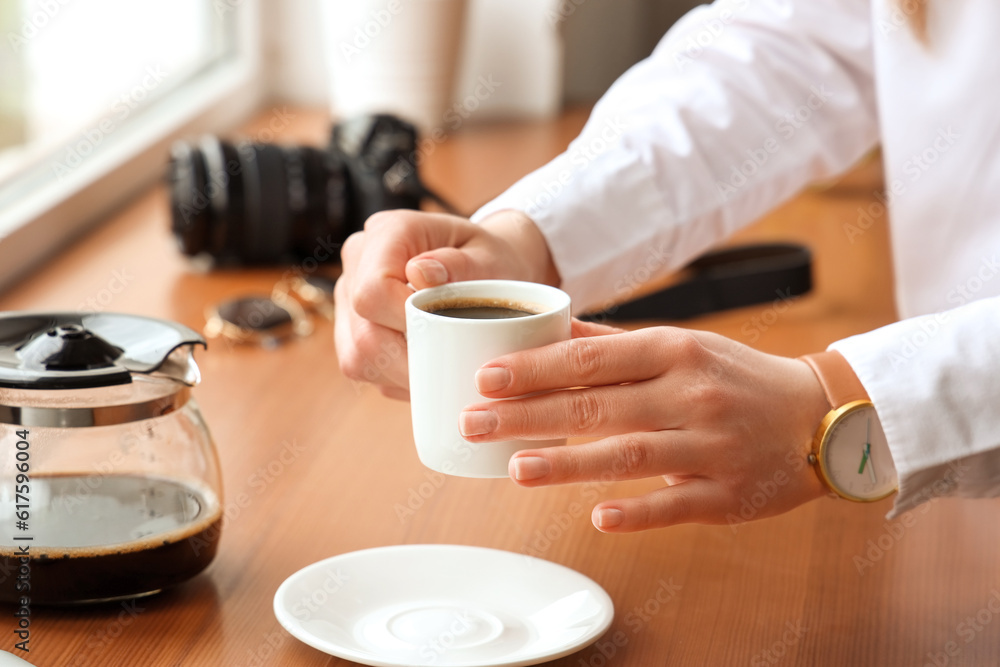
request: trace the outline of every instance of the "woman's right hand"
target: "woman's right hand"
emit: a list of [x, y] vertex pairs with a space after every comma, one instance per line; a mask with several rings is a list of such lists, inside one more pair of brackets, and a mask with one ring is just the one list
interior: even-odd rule
[[521, 212], [510, 210], [500, 211], [475, 224], [461, 217], [407, 210], [395, 210], [375, 214], [366, 221], [364, 231], [353, 234], [345, 241], [341, 253], [343, 272], [335, 288], [335, 342], [341, 370], [348, 378], [376, 385], [385, 396], [406, 400], [409, 396], [406, 352], [404, 302], [414, 290], [460, 281], [482, 279], [513, 279], [558, 285], [559, 278], [543, 236], [531, 219]]

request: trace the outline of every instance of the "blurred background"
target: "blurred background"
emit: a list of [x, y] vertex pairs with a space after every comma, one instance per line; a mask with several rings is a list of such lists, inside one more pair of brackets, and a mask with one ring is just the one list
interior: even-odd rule
[[[411, 112], [423, 133], [443, 137], [467, 124], [554, 116], [568, 106], [588, 106], [627, 68], [648, 54], [666, 29], [697, 2], [687, 0], [242, 0], [0, 0], [0, 261], [0, 289], [162, 177], [169, 147], [177, 138], [232, 131], [266, 107], [320, 108], [329, 110], [331, 119], [387, 103], [370, 92], [380, 86], [403, 99], [394, 111]], [[427, 69], [435, 58], [449, 71], [436, 77], [400, 76], [409, 57], [411, 68]], [[399, 50], [416, 38], [429, 39], [427, 64]], [[396, 72], [397, 79], [377, 82], [379, 67]], [[397, 65], [374, 62], [396, 57]], [[419, 99], [421, 92], [441, 99]]]

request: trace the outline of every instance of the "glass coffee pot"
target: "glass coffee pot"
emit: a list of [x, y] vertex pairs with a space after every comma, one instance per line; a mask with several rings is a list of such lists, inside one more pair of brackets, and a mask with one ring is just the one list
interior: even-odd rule
[[134, 315], [94, 313], [0, 313], [0, 600], [17, 602], [26, 595], [32, 604], [60, 604], [111, 600], [150, 594], [189, 579], [204, 569], [215, 555], [221, 529], [222, 509], [219, 465], [210, 434], [190, 390], [201, 378], [193, 357], [193, 347], [206, 344], [200, 334], [178, 324]]

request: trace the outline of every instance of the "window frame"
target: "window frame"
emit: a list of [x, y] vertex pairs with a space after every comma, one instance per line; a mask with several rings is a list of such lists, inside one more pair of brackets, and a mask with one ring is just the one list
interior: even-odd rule
[[115, 131], [115, 140], [63, 179], [49, 179], [31, 188], [0, 212], [0, 290], [5, 290], [98, 223], [123, 204], [162, 178], [170, 145], [180, 137], [226, 130], [250, 117], [259, 107], [263, 100], [260, 15], [262, 0], [211, 0], [213, 11], [234, 12], [235, 40], [233, 53], [194, 75]]

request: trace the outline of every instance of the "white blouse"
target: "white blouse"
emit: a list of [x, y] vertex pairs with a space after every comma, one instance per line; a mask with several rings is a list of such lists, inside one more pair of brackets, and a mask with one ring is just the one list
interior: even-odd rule
[[[562, 155], [523, 179], [475, 214], [474, 220], [501, 209], [524, 210], [541, 228], [568, 291], [578, 308], [607, 305], [629, 294], [636, 280], [668, 273], [791, 196], [809, 182], [845, 171], [878, 142], [883, 150], [898, 308], [903, 321], [832, 344], [846, 357], [873, 399], [901, 478], [894, 515], [936, 496], [1000, 496], [1000, 199], [1000, 59], [996, 52], [1000, 23], [1000, 4], [992, 0], [940, 0], [929, 3], [929, 46], [917, 42], [903, 12], [890, 0], [722, 0], [692, 11], [669, 31], [652, 55], [623, 75], [597, 104], [583, 132]], [[845, 234], [863, 234], [867, 223], [860, 213], [857, 225], [845, 225]]]

